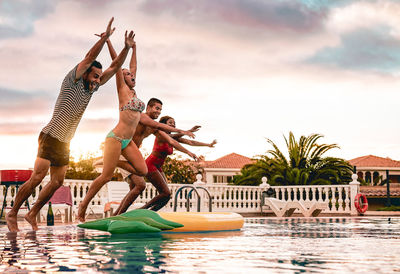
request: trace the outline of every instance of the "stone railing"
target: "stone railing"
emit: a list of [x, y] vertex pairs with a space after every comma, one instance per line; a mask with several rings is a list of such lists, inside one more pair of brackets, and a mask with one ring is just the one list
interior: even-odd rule
[[[221, 212], [256, 213], [262, 212], [260, 207], [262, 192], [269, 188], [265, 178], [260, 186], [239, 186], [219, 184], [206, 184], [201, 182], [201, 176], [199, 175], [198, 180], [194, 185], [169, 184], [172, 195], [170, 201], [161, 211], [173, 211], [174, 205], [174, 198], [179, 188], [186, 186], [200, 185], [208, 190], [212, 198], [212, 212]], [[305, 203], [316, 201], [323, 201], [329, 203], [329, 208], [323, 213], [357, 215], [354, 205], [354, 198], [359, 191], [359, 183], [355, 180], [357, 175], [353, 175], [353, 181], [348, 185], [328, 185], [306, 186], [272, 186], [276, 193], [276, 198], [287, 201], [300, 201]], [[82, 180], [74, 180], [66, 179], [64, 185], [70, 187], [73, 201], [73, 210], [76, 215], [77, 206], [84, 198], [92, 181]], [[93, 199], [88, 208], [89, 212], [99, 213], [103, 212], [105, 203], [109, 202], [108, 195], [108, 189], [106, 184]], [[186, 188], [177, 196], [177, 211], [187, 211], [187, 196], [193, 188]], [[155, 188], [148, 182], [145, 191], [140, 195], [136, 201], [138, 203], [145, 203], [155, 196], [157, 192]], [[198, 189], [201, 199], [201, 211], [208, 211], [209, 205], [209, 200], [204, 190]], [[48, 183], [49, 179], [47, 176], [43, 181], [34, 191], [32, 196], [28, 199], [30, 205], [36, 200], [39, 192], [44, 185]], [[189, 211], [197, 211], [197, 195], [193, 190], [189, 204]], [[14, 199], [15, 195], [15, 188], [11, 187], [7, 196], [7, 206], [9, 207]], [[0, 191], [0, 200], [3, 201], [4, 197], [4, 191]]]
[[[308, 186], [304, 185], [300, 186], [271, 186], [275, 191], [275, 197], [283, 201], [298, 201], [304, 204], [310, 204], [314, 202], [324, 202], [328, 203], [328, 208], [323, 211], [323, 213], [338, 214], [343, 214], [358, 215], [354, 203], [355, 197], [359, 191], [359, 186], [360, 184], [357, 180], [357, 174], [352, 174], [352, 182], [347, 185], [322, 185]], [[258, 187], [265, 189], [267, 189], [271, 187], [267, 184], [267, 180], [264, 176], [262, 184]]]

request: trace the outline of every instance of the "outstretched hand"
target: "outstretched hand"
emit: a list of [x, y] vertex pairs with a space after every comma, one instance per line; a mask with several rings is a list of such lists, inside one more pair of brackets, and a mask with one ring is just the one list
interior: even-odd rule
[[194, 139], [195, 137], [195, 135], [190, 131], [183, 131], [183, 134], [188, 136]]
[[114, 17], [112, 17], [109, 22], [106, 30], [104, 34], [105, 37], [106, 35], [107, 39], [112, 35], [115, 30], [115, 26], [113, 29], [112, 27], [112, 23], [114, 19]]
[[214, 147], [215, 144], [217, 144], [217, 140], [213, 140], [209, 145], [209, 147]]
[[[105, 36], [106, 33], [104, 32], [100, 34], [95, 34], [95, 36], [97, 36], [101, 38]], [[107, 43], [108, 42], [111, 40], [107, 39]]]
[[189, 152], [188, 155], [191, 157], [197, 162], [199, 161], [198, 157], [193, 153]]
[[125, 47], [130, 48], [134, 46], [135, 45], [134, 36], [135, 38], [135, 33], [132, 31], [128, 32], [130, 33], [128, 35], [126, 30], [125, 35]]
[[193, 127], [188, 131], [194, 132], [198, 131], [201, 127], [200, 125], [197, 125]]

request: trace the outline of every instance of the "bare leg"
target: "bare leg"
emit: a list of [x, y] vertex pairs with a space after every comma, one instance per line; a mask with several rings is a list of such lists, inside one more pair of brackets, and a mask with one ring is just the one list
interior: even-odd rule
[[130, 184], [130, 189], [131, 189], [121, 202], [118, 208], [115, 213], [115, 216], [125, 212], [129, 207], [143, 191], [146, 186], [144, 179], [140, 175], [144, 176], [147, 172], [147, 166], [140, 152], [135, 143], [131, 142], [122, 152], [123, 156], [130, 162], [126, 162], [129, 166], [131, 162], [133, 166], [132, 167], [137, 175], [131, 174], [130, 179], [133, 184]]
[[146, 188], [146, 184], [143, 178], [143, 177], [138, 176], [134, 175], [130, 175], [131, 179], [133, 182], [133, 189], [131, 186], [131, 189], [121, 202], [118, 208], [115, 213], [115, 215], [118, 215], [124, 213], [129, 207], [137, 198], [144, 190]]
[[[125, 212], [121, 212], [121, 204], [127, 203], [126, 202], [127, 199], [128, 193], [122, 200], [116, 211], [114, 212], [112, 216], [116, 216]], [[136, 175], [134, 175], [132, 174], [125, 178], [125, 180], [129, 185], [130, 191], [132, 191], [135, 186], [134, 182], [132, 181], [132, 177]]]
[[[126, 160], [121, 160], [121, 156], [118, 161], [117, 166], [119, 168], [127, 171], [131, 174], [136, 174], [136, 171], [134, 167], [125, 159]], [[93, 163], [94, 166], [103, 166], [103, 159], [100, 159]]]
[[[141, 153], [134, 142], [132, 140], [129, 144], [121, 153], [128, 161], [134, 170], [134, 172], [131, 172], [139, 176], [145, 176], [148, 172], [146, 163]], [[127, 169], [123, 167], [121, 167], [128, 171], [132, 169]]]
[[63, 185], [65, 174], [68, 167], [66, 164], [66, 166], [56, 167], [50, 167], [50, 174], [51, 178], [49, 183], [47, 183], [45, 187], [41, 190], [37, 200], [34, 205], [31, 209], [25, 216], [25, 220], [31, 224], [33, 230], [39, 230], [36, 221], [36, 217], [40, 210], [50, 199], [57, 189]]
[[167, 204], [170, 199], [171, 195], [171, 192], [168, 187], [167, 182], [165, 179], [165, 175], [157, 170], [157, 171], [149, 173], [146, 177], [156, 188], [159, 193], [159, 194], [152, 199], [141, 208], [145, 209], [149, 208], [155, 211], [159, 210], [160, 209]]
[[6, 216], [7, 225], [9, 230], [13, 232], [19, 231], [17, 221], [17, 215], [20, 208], [24, 201], [29, 198], [33, 191], [42, 181], [44, 177], [45, 177], [50, 166], [50, 161], [42, 158], [37, 158], [35, 162], [34, 169], [32, 174], [28, 181], [27, 181], [20, 187], [18, 192], [15, 198], [13, 206]]
[[121, 168], [127, 171], [132, 174], [136, 174], [136, 171], [132, 165], [127, 161], [119, 160], [117, 164], [117, 167]]
[[111, 180], [119, 158], [121, 150], [121, 143], [113, 138], [106, 138], [105, 144], [104, 155], [104, 162], [102, 174], [98, 177], [92, 182], [88, 191], [84, 199], [80, 204], [78, 210], [78, 217], [79, 221], [84, 222], [85, 220], [85, 215], [88, 205], [93, 198], [103, 186], [105, 184]]

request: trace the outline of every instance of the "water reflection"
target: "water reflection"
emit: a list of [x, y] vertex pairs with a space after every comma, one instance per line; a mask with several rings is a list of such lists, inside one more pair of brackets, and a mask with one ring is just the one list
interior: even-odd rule
[[164, 246], [169, 244], [172, 240], [164, 239], [162, 235], [158, 233], [150, 234], [111, 235], [103, 235], [83, 237], [78, 240], [84, 243], [88, 248], [87, 253], [93, 257], [106, 256], [103, 260], [98, 261], [97, 270], [110, 272], [109, 271], [129, 270], [131, 273], [139, 272], [153, 271], [160, 272], [165, 262], [166, 255], [161, 252]]
[[161, 268], [167, 255], [161, 253], [163, 246], [175, 241], [159, 234], [137, 234], [118, 236], [112, 236], [108, 234], [100, 234], [96, 232], [86, 232], [82, 229], [78, 229], [75, 227], [70, 227], [66, 229], [65, 228], [55, 228], [37, 232], [31, 231], [23, 233], [5, 233], [0, 244], [1, 256], [1, 261], [0, 272], [4, 271], [13, 272], [22, 269], [31, 272], [80, 271], [90, 269], [109, 272], [117, 271], [121, 270], [133, 272], [162, 272]]
[[1, 246], [2, 250], [1, 255], [2, 263], [0, 270], [12, 271], [18, 269], [24, 269], [30, 271], [41, 271], [44, 269], [47, 271], [56, 271], [60, 268], [52, 264], [52, 248], [49, 243], [53, 236], [51, 231], [48, 236], [39, 240], [35, 231], [29, 231], [24, 233], [7, 232], [2, 240]]
[[391, 272], [400, 270], [400, 265], [397, 261], [397, 254], [400, 254], [400, 218], [313, 218], [265, 218], [261, 219], [246, 219], [244, 230], [217, 233], [145, 234], [136, 234], [113, 236], [108, 233], [81, 229], [74, 225], [50, 227], [37, 232], [25, 231], [18, 233], [6, 233], [6, 227], [0, 227], [0, 272], [24, 273], [29, 272], [119, 272], [140, 273], [181, 272], [185, 273], [198, 272], [228, 273], [259, 272], [349, 272], [356, 269], [362, 272]]
[[250, 218], [245, 220], [247, 224], [260, 224], [265, 225], [271, 228], [262, 232], [269, 236], [283, 236], [309, 238], [345, 238], [361, 236], [366, 237], [391, 238], [400, 239], [400, 233], [399, 229], [400, 219], [385, 218], [375, 219], [357, 218]]
[[197, 244], [205, 239], [223, 239], [242, 235], [242, 231], [237, 231], [214, 233], [197, 233], [163, 234], [159, 233], [149, 234], [112, 235], [103, 232], [89, 231], [72, 226], [48, 228], [37, 232], [33, 231], [18, 233], [5, 233], [0, 244], [1, 256], [1, 262], [0, 271], [14, 272], [24, 270], [32, 272], [81, 271], [89, 269], [107, 272], [129, 271], [133, 273], [152, 272], [165, 272], [168, 262], [172, 260], [170, 255], [175, 256], [174, 251], [178, 245], [180, 250], [190, 249], [191, 243]]

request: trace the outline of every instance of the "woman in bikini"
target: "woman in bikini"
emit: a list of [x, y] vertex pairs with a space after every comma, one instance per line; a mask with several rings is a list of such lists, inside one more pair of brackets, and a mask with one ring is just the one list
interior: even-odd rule
[[[213, 147], [217, 143], [214, 139], [210, 144], [182, 138], [182, 134], [167, 135], [169, 134], [159, 131], [156, 136], [152, 152], [146, 160], [146, 164], [148, 169], [148, 173], [146, 177], [156, 188], [159, 194], [145, 204], [142, 208], [157, 211], [167, 204], [170, 198], [171, 194], [168, 186], [166, 177], [162, 169], [162, 167], [167, 156], [172, 154], [174, 148], [175, 148], [187, 154], [197, 161], [197, 157], [178, 143], [182, 143], [194, 146], [204, 146]], [[175, 120], [169, 116], [160, 117], [160, 123], [164, 123], [175, 128]]]
[[[85, 221], [85, 213], [89, 203], [102, 187], [105, 184], [111, 180], [121, 154], [131, 163], [134, 173], [140, 176], [147, 175], [147, 168], [143, 157], [138, 148], [132, 140], [135, 131], [140, 119], [140, 115], [146, 105], [137, 97], [134, 89], [135, 85], [136, 67], [136, 55], [134, 37], [135, 36], [132, 31], [129, 35], [130, 36], [129, 45], [133, 50], [130, 65], [130, 70], [120, 68], [116, 74], [116, 80], [119, 103], [119, 120], [117, 125], [110, 131], [106, 137], [104, 150], [102, 174], [93, 181], [84, 199], [79, 206], [78, 215], [79, 221]], [[107, 43], [112, 60], [117, 57], [116, 53], [109, 39]]]

